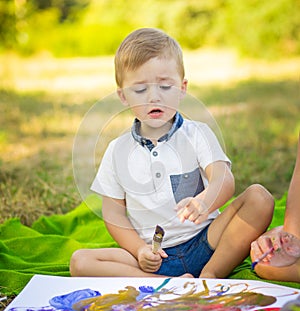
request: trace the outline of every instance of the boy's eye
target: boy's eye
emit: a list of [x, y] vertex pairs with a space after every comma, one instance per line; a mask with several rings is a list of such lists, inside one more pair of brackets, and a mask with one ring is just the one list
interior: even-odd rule
[[[135, 85], [135, 86], [131, 88], [136, 94], [140, 94], [146, 92], [148, 88], [148, 85]], [[153, 86], [158, 87], [162, 90], [170, 90], [172, 86], [173, 85], [163, 84], [156, 84]]]
[[134, 92], [138, 94], [142, 93], [146, 91], [146, 88], [142, 88], [144, 89], [135, 89]]
[[171, 89], [172, 86], [170, 85], [160, 85], [160, 88], [164, 90], [167, 90]]
[[136, 86], [132, 87], [132, 89], [135, 93], [139, 94], [145, 92], [147, 90], [147, 86], [145, 85], [134, 85]]

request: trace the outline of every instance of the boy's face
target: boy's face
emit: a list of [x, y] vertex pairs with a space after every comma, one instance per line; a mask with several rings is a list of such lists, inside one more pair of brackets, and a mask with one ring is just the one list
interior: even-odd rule
[[136, 70], [126, 72], [124, 76], [122, 89], [118, 89], [118, 93], [124, 105], [129, 106], [135, 115], [142, 123], [142, 129], [144, 132], [150, 132], [160, 128], [165, 128], [166, 132], [171, 127], [174, 115], [178, 109], [179, 103], [186, 92], [187, 84], [187, 80], [181, 78], [178, 71], [176, 61], [172, 59], [159, 58], [155, 57], [145, 63]]

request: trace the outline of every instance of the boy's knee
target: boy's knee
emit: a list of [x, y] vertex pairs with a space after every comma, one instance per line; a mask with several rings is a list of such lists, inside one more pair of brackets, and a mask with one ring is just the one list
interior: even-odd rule
[[274, 199], [270, 192], [264, 187], [262, 185], [258, 184], [253, 184], [246, 189], [247, 196], [251, 199], [264, 201], [272, 205], [274, 204]]
[[82, 276], [82, 272], [85, 265], [84, 261], [85, 261], [86, 256], [85, 254], [85, 250], [81, 249], [79, 249], [72, 254], [70, 261], [70, 272], [71, 276]]
[[273, 214], [274, 206], [274, 199], [270, 192], [264, 187], [262, 185], [258, 184], [253, 184], [246, 189], [246, 199], [247, 201], [252, 203], [253, 208], [258, 207], [259, 207], [260, 211], [264, 210], [265, 212]]

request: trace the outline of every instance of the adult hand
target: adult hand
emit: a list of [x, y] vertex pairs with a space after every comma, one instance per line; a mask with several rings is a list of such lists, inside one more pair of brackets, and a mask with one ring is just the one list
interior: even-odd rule
[[193, 197], [189, 197], [182, 200], [178, 203], [176, 207], [177, 215], [179, 219], [182, 223], [186, 220], [188, 220], [196, 224], [199, 224], [206, 220], [207, 220], [209, 214], [208, 209], [202, 200]]
[[169, 256], [161, 249], [160, 248], [156, 254], [155, 255], [152, 251], [152, 246], [150, 245], [146, 245], [141, 247], [138, 251], [138, 261], [140, 268], [144, 271], [149, 273], [153, 273], [157, 271], [160, 267], [162, 262], [162, 258], [165, 258]]
[[260, 263], [263, 264], [278, 267], [288, 266], [294, 263], [299, 259], [300, 255], [300, 240], [293, 235], [284, 231], [282, 226], [270, 230], [259, 237], [256, 241], [252, 242], [251, 247], [251, 257], [252, 261], [259, 259], [264, 253], [273, 248], [273, 251], [263, 259]]

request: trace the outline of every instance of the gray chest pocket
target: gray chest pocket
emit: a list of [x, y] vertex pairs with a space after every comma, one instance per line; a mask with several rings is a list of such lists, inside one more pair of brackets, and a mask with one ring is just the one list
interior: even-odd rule
[[194, 171], [181, 174], [177, 175], [171, 175], [170, 178], [173, 193], [176, 203], [187, 197], [193, 197], [200, 193], [204, 190], [204, 186], [202, 178], [200, 172], [199, 168], [196, 168]]

